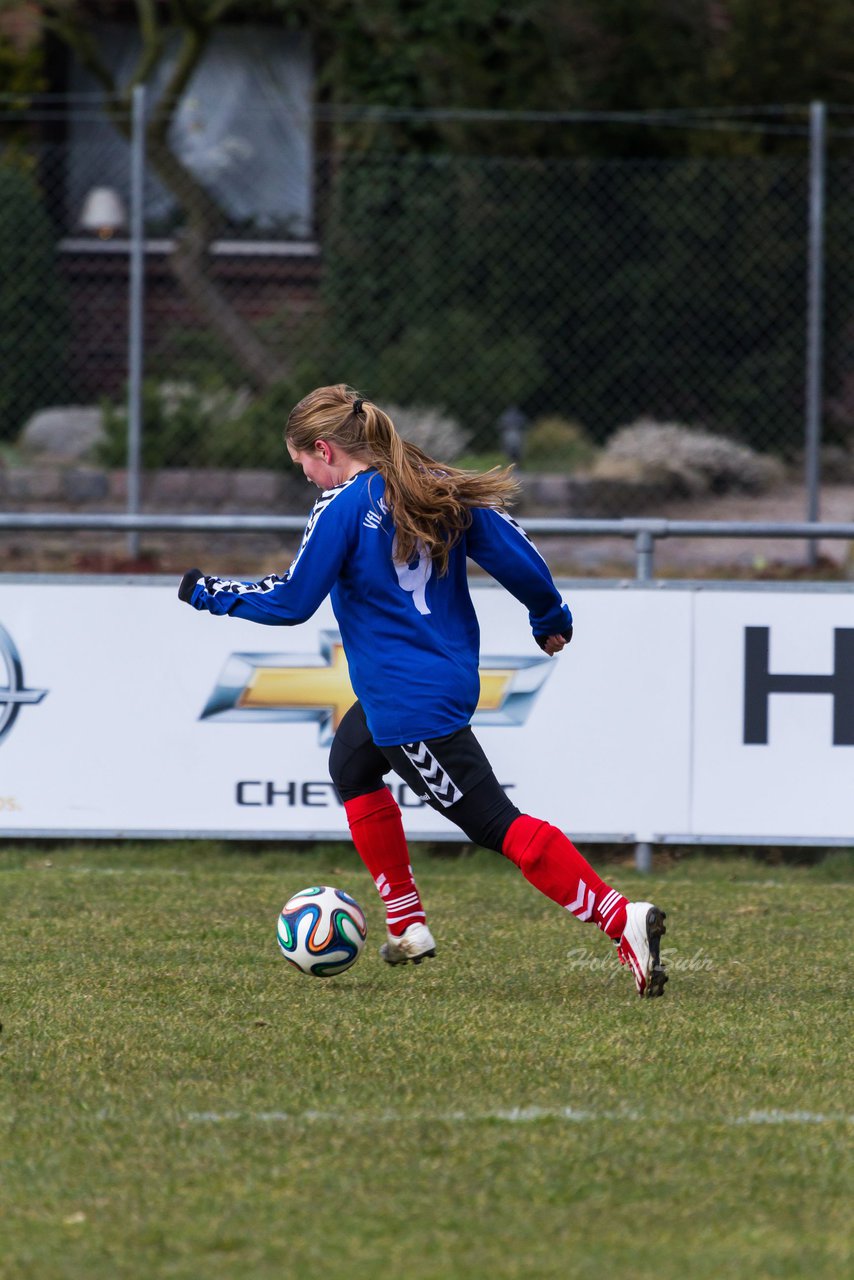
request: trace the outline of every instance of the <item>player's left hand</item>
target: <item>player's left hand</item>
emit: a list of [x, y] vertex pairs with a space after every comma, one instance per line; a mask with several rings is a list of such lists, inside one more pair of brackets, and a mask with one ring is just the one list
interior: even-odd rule
[[545, 637], [535, 637], [538, 644], [548, 656], [553, 656], [561, 652], [572, 639], [573, 630], [571, 626], [566, 632]]

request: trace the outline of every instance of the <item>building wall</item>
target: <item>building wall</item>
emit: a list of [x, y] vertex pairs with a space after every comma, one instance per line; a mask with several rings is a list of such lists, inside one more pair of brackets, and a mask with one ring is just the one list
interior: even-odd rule
[[[128, 373], [129, 256], [112, 243], [108, 252], [66, 248], [60, 255], [61, 272], [68, 288], [71, 314], [70, 372], [77, 399], [83, 401], [121, 393]], [[282, 334], [318, 305], [320, 262], [317, 254], [273, 255], [217, 252], [210, 260], [210, 276], [239, 314], [252, 324], [281, 317]], [[173, 351], [178, 362], [181, 333], [216, 336], [205, 319], [197, 315], [171, 271], [166, 252], [147, 252], [145, 264], [144, 291], [144, 362], [168, 363]]]

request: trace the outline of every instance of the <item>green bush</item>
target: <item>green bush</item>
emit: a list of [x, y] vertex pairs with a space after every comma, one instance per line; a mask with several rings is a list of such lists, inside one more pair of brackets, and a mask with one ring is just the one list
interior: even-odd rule
[[[519, 232], [508, 224], [517, 214], [496, 204], [486, 176], [462, 159], [393, 157], [343, 157], [324, 230], [325, 263], [322, 293], [327, 320], [320, 344], [327, 367], [335, 370], [334, 380], [348, 381], [383, 403], [428, 404], [454, 417], [481, 449], [498, 443], [497, 419], [508, 406], [527, 403], [546, 379], [547, 371], [540, 340], [523, 308], [517, 306], [520, 267], [508, 258], [506, 235]], [[503, 221], [498, 231], [492, 224], [496, 215]]]
[[596, 454], [596, 448], [578, 424], [558, 417], [545, 417], [534, 423], [527, 433], [524, 446], [524, 462], [527, 467], [545, 466], [559, 468], [563, 470], [573, 470], [590, 465]]
[[[497, 418], [509, 404], [518, 405], [531, 419], [562, 412], [581, 418], [595, 442], [602, 443], [620, 424], [642, 416], [730, 425], [746, 443], [758, 448], [802, 439], [804, 286], [803, 164], [788, 157], [663, 161], [548, 161], [359, 153], [340, 158], [322, 232], [327, 326], [322, 345], [329, 368], [383, 402], [429, 403], [455, 416], [480, 451], [498, 444]], [[829, 241], [829, 296], [840, 298], [836, 332], [850, 334], [850, 271], [833, 236]], [[835, 361], [838, 344], [828, 335]]]
[[[142, 466], [148, 470], [170, 468], [278, 469], [288, 463], [283, 433], [290, 410], [304, 390], [296, 392], [291, 383], [280, 383], [254, 399], [246, 388], [235, 388], [210, 374], [200, 382], [145, 379], [142, 392]], [[127, 458], [127, 405], [108, 402], [103, 405], [105, 436], [97, 457], [106, 466], [125, 467]]]
[[66, 363], [66, 337], [69, 326], [65, 293], [57, 269], [54, 231], [34, 183], [22, 170], [0, 164], [0, 439], [15, 439], [34, 411], [67, 396]]
[[234, 429], [227, 433], [222, 431], [215, 451], [216, 465], [240, 468], [280, 469], [290, 464], [284, 441], [284, 433], [289, 413], [301, 395], [312, 388], [306, 388], [295, 391], [292, 382], [281, 382], [253, 400]]
[[[143, 468], [156, 469], [165, 467], [203, 465], [202, 458], [209, 448], [210, 436], [214, 435], [217, 415], [221, 418], [229, 415], [230, 406], [223, 398], [232, 394], [223, 385], [202, 387], [192, 382], [159, 381], [154, 379], [145, 379], [142, 388], [141, 454]], [[128, 424], [126, 403], [105, 402], [103, 406], [105, 439], [98, 451], [99, 460], [107, 466], [126, 466]]]

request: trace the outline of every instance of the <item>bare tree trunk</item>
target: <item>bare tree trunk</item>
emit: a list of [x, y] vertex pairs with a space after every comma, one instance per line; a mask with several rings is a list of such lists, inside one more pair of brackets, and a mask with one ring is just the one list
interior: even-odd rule
[[149, 146], [149, 159], [152, 168], [173, 193], [187, 216], [187, 227], [178, 237], [176, 247], [170, 258], [170, 266], [176, 279], [198, 315], [212, 327], [258, 389], [265, 389], [286, 376], [286, 367], [239, 314], [212, 278], [209, 270], [211, 245], [222, 224], [221, 213], [216, 205], [183, 166], [167, 148], [156, 142]]
[[256, 388], [264, 389], [281, 380], [286, 374], [285, 366], [277, 361], [274, 355], [226, 299], [211, 277], [207, 268], [207, 251], [209, 246], [190, 229], [180, 240], [170, 259], [170, 266], [177, 280], [199, 316], [207, 321], [217, 333], [245, 371]]

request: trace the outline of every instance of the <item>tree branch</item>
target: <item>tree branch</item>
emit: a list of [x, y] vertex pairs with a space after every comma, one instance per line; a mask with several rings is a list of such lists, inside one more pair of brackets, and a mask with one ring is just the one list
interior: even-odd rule
[[154, 141], [164, 142], [175, 110], [203, 55], [211, 34], [211, 29], [201, 29], [185, 28], [174, 66], [172, 67], [168, 81], [156, 104], [149, 123], [149, 135]]
[[96, 43], [89, 32], [77, 18], [72, 9], [64, 9], [60, 11], [45, 11], [44, 23], [45, 27], [71, 48], [83, 66], [87, 69], [109, 94], [115, 95], [117, 91], [115, 79], [107, 64], [102, 59]]
[[155, 0], [136, 0], [138, 19], [138, 26], [141, 37], [141, 47], [140, 56], [126, 88], [128, 98], [132, 87], [146, 82], [163, 54], [165, 46], [165, 33], [158, 21]]

